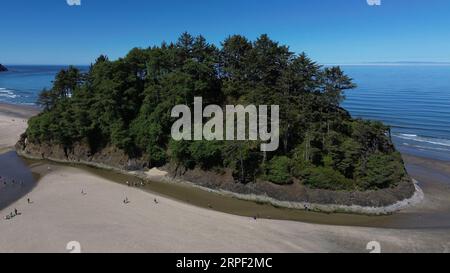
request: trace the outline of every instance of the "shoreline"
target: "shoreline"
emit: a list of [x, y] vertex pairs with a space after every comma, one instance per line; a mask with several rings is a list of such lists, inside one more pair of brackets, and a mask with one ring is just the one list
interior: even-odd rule
[[5, 103], [0, 103], [0, 160], [2, 163], [0, 166], [0, 209], [7, 207], [10, 204], [32, 191], [35, 185], [33, 175], [29, 170], [20, 170], [26, 166], [22, 160], [10, 153], [14, 150], [14, 143], [27, 128], [27, 119], [38, 113], [39, 109], [37, 107], [29, 106], [13, 105]]
[[[95, 163], [82, 160], [75, 161], [55, 159], [57, 158], [46, 157], [44, 160], [69, 165], [80, 165], [92, 167], [110, 171], [139, 178], [149, 182], [153, 181], [158, 182], [179, 184], [200, 189], [206, 192], [214, 193], [225, 196], [258, 203], [269, 204], [275, 207], [319, 212], [324, 213], [346, 213], [368, 215], [388, 215], [416, 205], [423, 201], [424, 194], [417, 181], [413, 179], [415, 190], [414, 194], [409, 198], [397, 201], [396, 203], [387, 206], [377, 207], [367, 207], [356, 205], [349, 206], [345, 205], [329, 204], [323, 204], [303, 202], [295, 202], [278, 200], [264, 195], [248, 194], [244, 194], [218, 189], [214, 189], [199, 185], [191, 181], [172, 177], [168, 173], [157, 168], [154, 168], [148, 171], [127, 171], [107, 165], [99, 163]], [[18, 155], [25, 158], [33, 160], [43, 160], [43, 158], [37, 157], [17, 151]]]
[[0, 112], [2, 115], [6, 115], [11, 117], [20, 118], [29, 118], [37, 114], [41, 111], [39, 107], [40, 106], [35, 105], [21, 104], [14, 104], [6, 102], [0, 102]]
[[[416, 229], [412, 230], [383, 228], [336, 226], [267, 219], [254, 219], [197, 207], [148, 192], [113, 183], [74, 167], [64, 166], [48, 170], [45, 164], [37, 164], [33, 167], [41, 170], [44, 174], [34, 190], [27, 196], [8, 207], [2, 214], [16, 208], [22, 214], [11, 220], [0, 220], [0, 252], [66, 252], [66, 244], [74, 240], [80, 242], [83, 253], [98, 252], [169, 252], [173, 253], [186, 252], [212, 252], [216, 253], [227, 252], [266, 252], [271, 253], [294, 252], [367, 252], [366, 243], [375, 240], [381, 243], [383, 252], [419, 252], [423, 251], [446, 252], [450, 250], [450, 235], [446, 229]], [[129, 198], [130, 204], [123, 204], [123, 198]], [[26, 203], [26, 198], [31, 198], [32, 204]]]
[[20, 136], [26, 130], [27, 126], [27, 120], [31, 117], [39, 113], [39, 107], [29, 106], [16, 105], [5, 103], [0, 102], [0, 127], [2, 131], [0, 139], [0, 153], [4, 153], [9, 151], [13, 149], [17, 140]]
[[[395, 213], [380, 215], [341, 212], [336, 213], [299, 209], [291, 209], [272, 205], [265, 202], [250, 201], [201, 189], [197, 185], [192, 186], [186, 183], [180, 183], [171, 181], [159, 182], [154, 179], [149, 182], [138, 177], [86, 165], [59, 163], [46, 160], [26, 160], [29, 167], [41, 177], [45, 177], [47, 166], [52, 169], [73, 168], [83, 172], [88, 172], [90, 175], [104, 179], [110, 183], [117, 184], [170, 199], [181, 203], [226, 214], [252, 218], [256, 215], [261, 219], [290, 221], [313, 224], [337, 226], [406, 229], [450, 229], [450, 203], [447, 197], [450, 193], [450, 180], [433, 179], [428, 174], [428, 180], [418, 173], [416, 167], [408, 166], [412, 173], [418, 177], [425, 193], [424, 198], [420, 203], [408, 207]], [[144, 175], [149, 176], [165, 176], [165, 172], [154, 170]], [[35, 170], [37, 165], [46, 166], [40, 171]]]
[[[431, 192], [425, 176], [420, 176], [420, 184], [426, 192], [425, 200], [419, 205], [389, 216], [379, 216], [375, 217], [358, 215], [310, 213], [315, 217], [322, 219], [346, 219], [355, 217], [363, 219], [362, 225], [351, 225], [282, 220], [267, 219], [263, 218], [255, 220], [252, 217], [226, 213], [209, 208], [201, 207], [157, 193], [114, 183], [114, 181], [89, 172], [80, 167], [50, 165], [41, 160], [29, 166], [32, 172], [40, 175], [38, 182], [30, 192], [0, 211], [1, 216], [0, 223], [0, 252], [67, 252], [65, 244], [76, 239], [81, 243], [83, 252], [232, 252], [240, 253], [245, 252], [367, 252], [366, 245], [369, 241], [377, 240], [382, 246], [383, 252], [450, 252], [450, 226], [446, 222], [441, 225], [425, 226], [416, 225], [402, 219], [414, 217], [419, 224], [425, 220], [413, 213], [417, 210], [427, 214], [443, 204], [444, 218], [448, 219], [447, 207], [448, 203], [447, 192], [438, 187]], [[23, 214], [11, 220], [4, 220], [3, 216], [16, 208]], [[164, 172], [153, 170], [145, 176], [164, 177]], [[128, 197], [131, 203], [126, 205], [121, 201]], [[436, 202], [434, 193], [441, 195]], [[432, 161], [427, 161], [430, 166], [437, 165]], [[31, 198], [32, 204], [27, 204], [27, 198]], [[280, 208], [273, 208], [284, 212], [288, 212]], [[423, 165], [418, 158], [417, 164]], [[2, 137], [6, 132], [1, 130]]]
[[[237, 192], [225, 189], [214, 188], [192, 182], [191, 180], [179, 177], [173, 177], [167, 173], [163, 175], [147, 175], [152, 171], [128, 171], [105, 164], [83, 160], [62, 160], [58, 158], [46, 157], [45, 159], [56, 162], [66, 164], [79, 164], [107, 170], [111, 170], [122, 174], [134, 176], [147, 181], [153, 181], [168, 183], [177, 183], [200, 189], [206, 192], [210, 192], [225, 196], [258, 203], [270, 204], [275, 207], [313, 211], [325, 213], [346, 213], [370, 215], [388, 215], [402, 210], [415, 205], [423, 201], [424, 193], [420, 188], [417, 181], [413, 179], [409, 183], [413, 183], [414, 187], [414, 191], [409, 198], [400, 199], [393, 203], [382, 206], [373, 206], [338, 204], [297, 201], [286, 201], [271, 197], [266, 194], [245, 193]], [[39, 108], [32, 106], [20, 106], [9, 104], [0, 103], [0, 116], [17, 117], [28, 118], [38, 113]], [[24, 153], [21, 149], [16, 149], [17, 154], [24, 158], [36, 160], [42, 160], [43, 158]], [[8, 151], [13, 147], [1, 147], [0, 152]], [[154, 173], [162, 173], [160, 170], [156, 169]], [[407, 183], [403, 181], [399, 183]]]

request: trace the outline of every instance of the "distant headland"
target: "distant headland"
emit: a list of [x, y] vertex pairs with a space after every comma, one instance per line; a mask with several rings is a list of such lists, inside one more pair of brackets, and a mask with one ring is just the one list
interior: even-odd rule
[[0, 72], [5, 72], [9, 70], [4, 66], [1, 64], [0, 65]]

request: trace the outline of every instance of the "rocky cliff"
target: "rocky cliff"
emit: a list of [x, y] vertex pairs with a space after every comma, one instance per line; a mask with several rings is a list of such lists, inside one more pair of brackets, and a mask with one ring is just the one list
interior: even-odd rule
[[[260, 180], [255, 183], [241, 184], [234, 181], [231, 170], [226, 169], [221, 172], [205, 171], [197, 168], [193, 170], [182, 170], [169, 164], [162, 168], [167, 171], [172, 181], [187, 181], [198, 186], [215, 191], [231, 193], [242, 199], [265, 201], [281, 207], [300, 208], [298, 204], [319, 204], [316, 210], [333, 212], [340, 211], [374, 214], [384, 214], [396, 211], [402, 207], [397, 208], [399, 202], [410, 198], [415, 195], [416, 189], [410, 178], [406, 177], [394, 187], [373, 191], [334, 191], [308, 188], [295, 183], [291, 185], [278, 185]], [[119, 149], [112, 147], [107, 147], [92, 154], [87, 144], [77, 144], [70, 147], [60, 145], [28, 143], [26, 134], [24, 134], [16, 145], [16, 149], [19, 155], [27, 158], [38, 159], [45, 159], [60, 162], [80, 164], [119, 171], [128, 173], [132, 171], [144, 171], [148, 168], [146, 160], [136, 158], [131, 158]]]

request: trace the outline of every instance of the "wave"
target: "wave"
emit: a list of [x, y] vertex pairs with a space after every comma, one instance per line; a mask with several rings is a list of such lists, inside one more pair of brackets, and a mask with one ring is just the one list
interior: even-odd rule
[[4, 88], [0, 88], [0, 97], [4, 97], [14, 99], [19, 97], [16, 93], [15, 95], [15, 90], [8, 89]]
[[431, 150], [435, 151], [450, 152], [450, 149], [446, 148], [440, 148], [427, 146], [417, 145], [412, 144], [408, 143], [404, 142], [406, 143], [402, 143], [402, 145], [409, 147], [410, 147], [423, 150]]
[[394, 136], [399, 138], [401, 139], [408, 140], [425, 143], [442, 146], [449, 147], [450, 147], [450, 139], [444, 139], [428, 137], [419, 136], [415, 134], [394, 134]]

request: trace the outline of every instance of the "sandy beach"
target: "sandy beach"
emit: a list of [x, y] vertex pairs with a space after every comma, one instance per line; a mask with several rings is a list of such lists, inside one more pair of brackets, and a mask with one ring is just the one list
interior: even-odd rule
[[38, 113], [38, 111], [36, 108], [23, 106], [14, 106], [0, 103], [0, 126], [1, 130], [0, 145], [0, 152], [3, 152], [13, 147], [17, 141], [18, 137], [26, 130], [27, 126], [27, 119], [32, 116]]
[[[450, 230], [444, 227], [403, 229], [364, 227], [353, 227], [313, 224], [291, 221], [271, 220], [237, 216], [195, 206], [134, 188], [111, 182], [82, 169], [68, 166], [55, 166], [42, 162], [31, 166], [33, 172], [40, 173], [42, 177], [32, 191], [6, 208], [0, 211], [0, 252], [69, 252], [66, 248], [68, 242], [75, 241], [81, 243], [81, 252], [369, 252], [366, 248], [369, 241], [379, 241], [382, 252], [450, 252]], [[26, 128], [26, 120], [33, 111], [2, 105], [0, 109], [0, 143], [5, 151], [14, 145], [18, 137]], [[429, 184], [420, 179], [426, 179], [426, 175], [420, 175], [419, 168], [414, 168], [423, 185], [426, 196], [423, 204], [401, 213], [405, 215], [419, 211], [429, 212], [435, 209], [445, 211], [449, 208], [444, 197], [449, 189], [445, 185]], [[8, 221], [3, 218], [16, 208], [21, 214]], [[411, 157], [408, 161], [426, 168], [426, 164]], [[428, 192], [437, 194], [429, 198]], [[128, 204], [123, 203], [125, 199], [129, 200]], [[28, 197], [32, 203], [28, 203]]]

